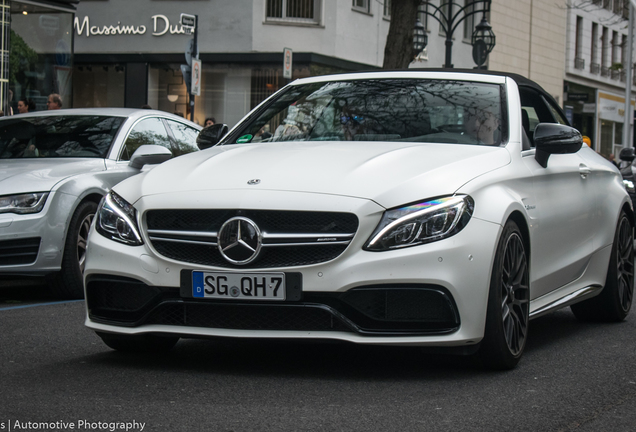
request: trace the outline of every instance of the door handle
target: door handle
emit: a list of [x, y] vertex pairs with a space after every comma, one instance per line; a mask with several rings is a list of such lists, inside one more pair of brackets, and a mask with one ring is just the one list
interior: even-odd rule
[[580, 171], [581, 178], [586, 179], [588, 175], [592, 172], [591, 168], [584, 164], [580, 164], [579, 167], [579, 173]]

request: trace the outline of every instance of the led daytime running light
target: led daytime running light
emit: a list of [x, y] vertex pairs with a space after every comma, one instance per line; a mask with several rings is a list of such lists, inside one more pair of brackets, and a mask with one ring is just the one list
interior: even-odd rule
[[[131, 217], [131, 214], [127, 213], [122, 207], [129, 204], [124, 200], [113, 192], [110, 192], [105, 198], [104, 206], [114, 213], [126, 223], [134, 235], [137, 244], [143, 244], [143, 241], [135, 223]], [[121, 241], [126, 243], [130, 243], [130, 241], [123, 238], [112, 236], [111, 239]]]
[[[463, 197], [450, 197], [431, 201], [406, 207], [400, 210], [407, 214], [397, 219], [390, 223], [377, 233], [368, 244], [369, 247], [372, 247], [390, 231], [399, 225], [403, 224], [408, 221], [414, 219], [448, 208], [454, 207], [458, 205], [463, 207], [466, 205]], [[457, 220], [461, 217], [463, 208], [459, 210], [457, 213], [451, 225], [452, 228], [457, 224]], [[416, 210], [419, 208], [423, 208], [420, 210]]]

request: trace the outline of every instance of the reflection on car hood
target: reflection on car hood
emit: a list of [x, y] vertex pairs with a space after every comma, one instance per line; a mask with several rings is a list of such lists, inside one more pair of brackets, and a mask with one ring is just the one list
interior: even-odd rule
[[[251, 145], [227, 145], [173, 159], [126, 185], [120, 190], [130, 193], [129, 198], [135, 200], [134, 194], [146, 195], [186, 191], [199, 191], [256, 189], [277, 190], [340, 195], [370, 199], [386, 207], [396, 206], [409, 201], [454, 192], [465, 183], [484, 173], [508, 164], [511, 157], [505, 148], [486, 146], [382, 142], [288, 142]], [[417, 190], [417, 198], [411, 195]]]
[[60, 181], [71, 176], [88, 172], [103, 171], [105, 167], [103, 159], [87, 158], [52, 159], [0, 159], [0, 195], [5, 195], [30, 192], [40, 192], [49, 191]]

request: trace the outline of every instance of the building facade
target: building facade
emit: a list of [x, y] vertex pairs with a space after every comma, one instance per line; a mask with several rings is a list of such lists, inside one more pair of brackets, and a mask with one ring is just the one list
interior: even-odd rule
[[617, 156], [623, 146], [633, 146], [633, 137], [625, 144], [623, 131], [627, 120], [631, 132], [634, 118], [634, 100], [631, 101], [632, 109], [625, 113], [625, 95], [626, 85], [633, 85], [633, 77], [628, 77], [625, 68], [629, 50], [628, 33], [628, 10], [629, 0], [579, 0], [570, 2], [567, 12], [567, 41], [565, 61], [564, 98], [563, 106], [572, 124], [584, 134], [591, 138], [593, 147], [604, 156], [609, 157], [611, 153]]
[[18, 101], [22, 99], [29, 101], [33, 109], [40, 110], [46, 109], [46, 102], [49, 94], [54, 93], [60, 94], [63, 100], [70, 100], [72, 88], [73, 19], [77, 0], [0, 0], [2, 11], [2, 25], [1, 40], [2, 54], [0, 64], [0, 98], [3, 113], [10, 114], [17, 110]]
[[[388, 0], [238, 0], [231, 2], [216, 0], [191, 0], [169, 1], [143, 0], [81, 0], [74, 23], [75, 51], [73, 77], [73, 106], [116, 106], [139, 107], [146, 104], [165, 111], [182, 113], [190, 118], [187, 91], [180, 68], [185, 62], [185, 52], [192, 37], [179, 23], [180, 13], [198, 15], [198, 40], [199, 56], [202, 61], [202, 95], [195, 98], [194, 120], [202, 124], [206, 117], [214, 117], [219, 121], [232, 125], [257, 104], [287, 82], [283, 77], [283, 49], [290, 48], [293, 52], [292, 79], [329, 73], [376, 69], [382, 66], [386, 39], [390, 22], [390, 9]], [[429, 47], [411, 67], [442, 67], [444, 60], [444, 41], [437, 22], [421, 13], [421, 19], [428, 27]], [[454, 67], [473, 68], [470, 42], [471, 28], [462, 28], [453, 50]], [[437, 5], [446, 0], [434, 0]]]
[[138, 107], [145, 105], [171, 112], [180, 112], [189, 117], [188, 95], [180, 67], [186, 62], [185, 53], [193, 37], [179, 22], [181, 13], [198, 15], [198, 50], [202, 65], [201, 96], [195, 97], [194, 120], [201, 125], [208, 116], [228, 124], [234, 124], [252, 108], [287, 82], [283, 77], [283, 50], [290, 47], [293, 51], [292, 78], [336, 72], [377, 68], [382, 63], [384, 46], [389, 24], [376, 2], [368, 2], [366, 6], [352, 7], [352, 3], [332, 0], [239, 0], [228, 2], [219, 0], [171, 1], [137, 0], [133, 2], [122, 0], [92, 1], [85, 0], [80, 3], [74, 25], [75, 37], [75, 57], [73, 106], [115, 106]]

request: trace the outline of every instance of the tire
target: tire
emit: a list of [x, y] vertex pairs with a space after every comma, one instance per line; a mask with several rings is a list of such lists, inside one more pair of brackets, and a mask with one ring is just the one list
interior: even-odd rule
[[521, 233], [515, 221], [507, 221], [498, 244], [493, 267], [489, 291], [484, 337], [479, 347], [479, 355], [487, 367], [492, 369], [503, 370], [514, 368], [520, 360], [524, 350], [528, 334], [529, 316], [529, 272], [528, 257]]
[[115, 350], [124, 352], [145, 353], [153, 353], [170, 351], [174, 347], [178, 341], [180, 337], [172, 336], [161, 336], [149, 334], [139, 335], [122, 335], [107, 333], [97, 332], [97, 334], [107, 346]]
[[625, 319], [631, 309], [634, 289], [634, 240], [633, 227], [630, 219], [625, 212], [621, 212], [614, 238], [605, 284], [603, 289], [599, 295], [571, 306], [572, 311], [578, 320], [586, 322], [619, 322]]
[[91, 224], [97, 209], [97, 203], [90, 201], [85, 201], [78, 206], [71, 219], [68, 229], [64, 248], [61, 271], [52, 278], [49, 284], [51, 290], [57, 297], [65, 299], [80, 299], [84, 298], [83, 274], [86, 254], [86, 247], [87, 239]]

